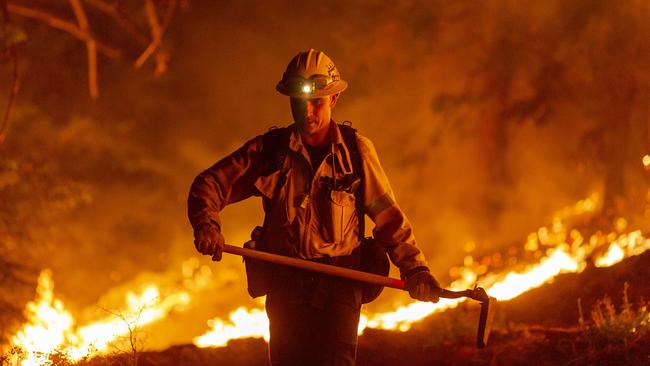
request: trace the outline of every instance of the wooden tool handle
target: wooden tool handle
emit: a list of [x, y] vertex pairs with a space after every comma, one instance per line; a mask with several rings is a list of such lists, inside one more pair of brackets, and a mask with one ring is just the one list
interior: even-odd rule
[[[279, 255], [257, 250], [239, 247], [226, 244], [224, 247], [224, 252], [240, 256], [293, 267], [363, 282], [398, 289], [405, 290], [405, 281], [398, 279], [346, 268], [314, 262], [302, 259]], [[488, 296], [483, 288], [478, 287], [472, 290], [455, 291], [444, 289], [440, 289], [439, 297], [452, 299], [454, 298], [467, 297], [482, 302], [488, 301]]]
[[245, 257], [298, 268], [359, 281], [392, 288], [400, 289], [404, 290], [404, 281], [400, 279], [391, 278], [361, 271], [319, 263], [301, 259], [284, 256], [251, 249], [243, 248], [226, 244], [224, 247], [224, 252]]

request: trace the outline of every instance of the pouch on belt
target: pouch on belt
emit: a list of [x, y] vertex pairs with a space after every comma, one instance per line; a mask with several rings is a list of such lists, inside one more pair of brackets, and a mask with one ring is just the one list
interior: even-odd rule
[[[271, 270], [271, 264], [263, 261], [250, 258], [244, 258], [245, 267], [247, 279], [247, 288], [249, 295], [253, 298], [255, 298], [266, 295], [268, 293]], [[264, 250], [262, 237], [263, 229], [258, 226], [253, 231], [251, 235], [252, 239], [244, 244], [244, 248], [255, 250]]]

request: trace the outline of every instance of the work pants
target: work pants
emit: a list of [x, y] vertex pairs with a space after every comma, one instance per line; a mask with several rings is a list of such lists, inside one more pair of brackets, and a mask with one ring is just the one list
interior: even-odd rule
[[295, 278], [286, 281], [267, 295], [266, 308], [270, 323], [269, 357], [273, 366], [313, 365], [332, 366], [351, 366], [355, 364], [356, 357], [357, 335], [361, 304], [361, 290], [358, 284], [348, 280], [332, 278], [328, 276], [312, 275], [302, 273]]

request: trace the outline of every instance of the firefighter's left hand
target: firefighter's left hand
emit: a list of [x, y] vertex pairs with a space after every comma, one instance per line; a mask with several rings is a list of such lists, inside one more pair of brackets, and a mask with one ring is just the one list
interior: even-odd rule
[[429, 301], [435, 303], [439, 301], [440, 286], [438, 282], [428, 270], [424, 270], [413, 274], [406, 279], [405, 288], [409, 293], [412, 298], [421, 301]]

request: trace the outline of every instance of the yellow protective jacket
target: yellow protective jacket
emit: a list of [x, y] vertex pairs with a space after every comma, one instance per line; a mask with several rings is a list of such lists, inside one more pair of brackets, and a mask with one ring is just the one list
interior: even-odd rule
[[[327, 189], [321, 183], [325, 179], [332, 177], [332, 156], [330, 152], [318, 167], [313, 167], [308, 153], [294, 124], [288, 127], [291, 131], [288, 150], [282, 168], [268, 175], [262, 175], [262, 153], [263, 135], [253, 138], [237, 150], [198, 175], [191, 186], [188, 201], [188, 217], [194, 229], [206, 224], [221, 227], [219, 212], [228, 204], [234, 203], [252, 196], [262, 196], [265, 213], [265, 238], [269, 252], [307, 259], [349, 255], [360, 243], [358, 215], [356, 213], [354, 193]], [[390, 259], [400, 270], [402, 275], [417, 267], [427, 267], [424, 256], [417, 246], [409, 221], [396, 203], [388, 180], [381, 166], [374, 146], [368, 138], [356, 133], [357, 144], [362, 163], [363, 180], [354, 184], [363, 184], [363, 205], [365, 212], [375, 224], [373, 237], [386, 245]], [[332, 121], [334, 125], [332, 129], [336, 179], [343, 179], [344, 175], [351, 173], [350, 154], [337, 125]]]

